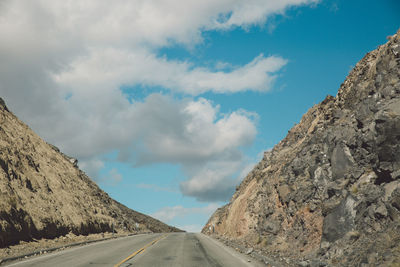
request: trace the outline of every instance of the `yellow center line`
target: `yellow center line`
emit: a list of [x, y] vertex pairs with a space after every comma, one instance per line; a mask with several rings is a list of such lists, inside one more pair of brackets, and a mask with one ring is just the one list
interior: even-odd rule
[[124, 263], [140, 253], [141, 253], [146, 249], [152, 245], [159, 241], [163, 238], [167, 236], [167, 234], [165, 234], [160, 237], [154, 240], [147, 244], [143, 247], [133, 253], [117, 264], [113, 266], [116, 267], [118, 267]]

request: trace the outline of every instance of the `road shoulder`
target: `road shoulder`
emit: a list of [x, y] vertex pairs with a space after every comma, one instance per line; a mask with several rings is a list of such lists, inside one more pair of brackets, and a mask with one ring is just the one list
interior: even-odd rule
[[203, 245], [206, 250], [211, 254], [219, 248], [226, 252], [226, 254], [237, 259], [238, 260], [244, 265], [242, 266], [251, 266], [255, 267], [262, 266], [266, 266], [266, 264], [248, 255], [241, 253], [219, 241], [213, 238], [208, 236], [201, 233], [197, 233], [196, 235], [199, 240]]

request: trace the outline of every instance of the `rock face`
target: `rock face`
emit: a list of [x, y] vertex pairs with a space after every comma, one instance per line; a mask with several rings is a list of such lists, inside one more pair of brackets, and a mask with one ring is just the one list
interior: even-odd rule
[[4, 101], [0, 97], [0, 247], [16, 244], [20, 241], [29, 241], [33, 239], [48, 238], [53, 238], [72, 232], [77, 235], [112, 231], [113, 224], [116, 231], [127, 231], [131, 232], [144, 231], [161, 232], [180, 231], [150, 217], [132, 210], [112, 199], [77, 167], [77, 160], [64, 155], [55, 147], [46, 143], [7, 109]]
[[367, 54], [355, 67], [341, 86], [336, 97], [329, 96], [321, 103], [311, 108], [303, 117], [300, 123], [293, 127], [285, 138], [270, 151], [264, 153], [263, 159], [248, 175], [237, 189], [229, 204], [217, 210], [203, 229], [204, 233], [243, 243], [256, 248], [267, 254], [294, 259], [303, 264], [317, 260], [328, 264], [344, 266], [358, 266], [364, 263], [370, 266], [382, 264], [400, 263], [400, 30], [396, 35], [390, 37], [388, 43]]

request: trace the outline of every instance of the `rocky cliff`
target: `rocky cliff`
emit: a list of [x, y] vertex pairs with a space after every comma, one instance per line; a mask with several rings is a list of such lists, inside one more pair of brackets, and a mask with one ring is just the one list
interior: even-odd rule
[[112, 199], [78, 168], [76, 160], [63, 154], [55, 147], [45, 142], [8, 110], [4, 102], [0, 97], [0, 247], [16, 244], [20, 241], [29, 241], [33, 239], [48, 238], [54, 238], [71, 232], [77, 235], [112, 231], [113, 224], [116, 231], [136, 232], [141, 231], [164, 232], [177, 231], [179, 230], [150, 217], [132, 210]]
[[303, 266], [316, 265], [359, 266], [363, 264], [370, 266], [381, 265], [400, 264], [400, 31], [395, 35], [390, 37], [388, 42], [369, 53], [358, 63], [341, 86], [336, 97], [329, 96], [321, 103], [311, 108], [302, 118], [299, 124], [293, 127], [285, 138], [270, 151], [265, 152], [262, 160], [248, 175], [240, 185], [229, 203], [215, 212], [203, 230], [204, 233], [250, 246], [267, 255], [274, 255], [286, 260], [289, 266], [299, 261]]

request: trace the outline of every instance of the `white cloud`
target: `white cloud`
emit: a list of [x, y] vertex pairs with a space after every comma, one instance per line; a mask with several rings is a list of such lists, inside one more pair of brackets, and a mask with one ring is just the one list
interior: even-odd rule
[[91, 158], [84, 161], [79, 161], [79, 167], [84, 170], [88, 176], [94, 178], [98, 177], [98, 175], [100, 171], [104, 166], [104, 162], [103, 161], [96, 158]]
[[183, 194], [194, 197], [199, 201], [229, 201], [235, 191], [236, 186], [239, 184], [254, 167], [255, 163], [249, 163], [249, 159], [244, 158], [242, 154], [233, 152], [232, 154], [227, 153], [219, 156], [218, 160], [210, 161], [196, 169], [191, 166], [185, 168], [187, 176], [191, 178], [186, 181], [181, 182], [180, 187]]
[[187, 225], [176, 225], [176, 227], [190, 233], [197, 233], [201, 232], [201, 231], [204, 226], [205, 225], [194, 224], [191, 224]]
[[240, 168], [244, 166], [244, 161], [240, 153], [233, 157], [225, 160], [221, 159], [205, 164], [199, 169], [192, 170], [191, 168], [187, 168], [186, 170], [190, 179], [181, 183], [180, 188], [183, 194], [186, 195], [195, 197], [198, 201], [228, 201], [234, 192], [236, 185], [240, 182], [236, 179]]
[[77, 2], [70, 0], [57, 1], [53, 0], [26, 0], [24, 1], [8, 1], [12, 6], [13, 15], [18, 15], [18, 25], [22, 19], [47, 27], [51, 23], [59, 30], [73, 34], [75, 38], [79, 37], [86, 40], [89, 46], [103, 44], [127, 47], [138, 44], [158, 46], [165, 46], [171, 42], [188, 43], [201, 41], [201, 34], [203, 30], [226, 29], [233, 27], [242, 27], [246, 28], [252, 25], [263, 25], [270, 15], [281, 14], [289, 7], [315, 3], [319, 0], [222, 0], [218, 1], [208, 0], [201, 1], [191, 0], [184, 1], [176, 0], [157, 0], [153, 1], [141, 0], [128, 1], [120, 0], [114, 0], [111, 5], [108, 1], [90, 0], [84, 0]]
[[114, 168], [109, 171], [109, 173], [105, 176], [107, 177], [105, 177], [107, 181], [110, 181], [115, 184], [121, 182], [123, 177], [118, 171], [118, 170]]
[[169, 187], [161, 187], [157, 185], [153, 184], [149, 184], [142, 183], [138, 184], [137, 183], [136, 187], [142, 189], [146, 189], [151, 190], [157, 192], [170, 192], [174, 193], [178, 191], [173, 188]]
[[[170, 162], [180, 164], [191, 179], [181, 187], [185, 193], [206, 200], [202, 192], [213, 188], [198, 184], [202, 175], [215, 186], [221, 186], [224, 180], [229, 185], [224, 192], [231, 190], [233, 175], [218, 169], [230, 164], [235, 169], [245, 162], [240, 148], [252, 143], [256, 134], [255, 119], [253, 115], [240, 110], [227, 114], [220, 114], [218, 106], [205, 99], [185, 99], [157, 94], [146, 96], [143, 100], [130, 102], [120, 90], [123, 85], [159, 86], [175, 94], [197, 96], [205, 92], [231, 93], [249, 90], [266, 91], [270, 89], [276, 76], [287, 61], [278, 56], [254, 55], [254, 59], [242, 66], [234, 66], [218, 71], [196, 66], [193, 62], [179, 61], [157, 56], [158, 49], [177, 44], [192, 47], [202, 43], [202, 32], [209, 30], [227, 30], [233, 27], [247, 27], [264, 23], [270, 15], [282, 13], [289, 7], [316, 2], [311, 0], [293, 0], [275, 1], [257, 0], [241, 1], [237, 0], [205, 1], [156, 0], [114, 1], [86, 0], [79, 1], [65, 0], [26, 0], [16, 1], [2, 0], [0, 11], [0, 92], [11, 109], [45, 139], [58, 146], [66, 153], [78, 158], [81, 166], [91, 175], [95, 175], [105, 165], [101, 159], [104, 154], [117, 151], [120, 159], [140, 165], [157, 162]], [[111, 178], [119, 180], [118, 174], [109, 173]], [[230, 66], [228, 61], [223, 66]]]
[[204, 217], [209, 217], [220, 205], [215, 203], [211, 203], [204, 207], [196, 207], [186, 208], [182, 206], [165, 207], [150, 215], [162, 221], [167, 223], [178, 217], [193, 216], [194, 214], [198, 214], [207, 215]]
[[144, 104], [137, 105], [134, 114], [138, 123], [135, 125], [135, 129], [139, 126], [140, 130], [136, 139], [143, 141], [135, 149], [137, 153], [137, 164], [146, 164], [156, 162], [170, 162], [188, 164], [195, 162], [200, 163], [210, 160], [212, 158], [218, 158], [227, 153], [230, 154], [237, 150], [237, 148], [251, 144], [256, 134], [256, 128], [251, 116], [242, 112], [234, 112], [219, 118], [221, 115], [218, 110], [218, 106], [213, 107], [212, 103], [202, 98], [196, 101], [192, 100], [180, 102], [176, 102], [167, 97], [159, 95], [150, 95]]
[[94, 178], [99, 182], [102, 182], [110, 186], [115, 186], [121, 182], [123, 178], [123, 177], [116, 168], [112, 168], [112, 169], [107, 172], [107, 173], [101, 175], [95, 174], [98, 176]]
[[276, 78], [276, 74], [288, 61], [276, 56], [265, 57], [262, 53], [249, 63], [243, 66], [233, 68], [228, 71], [220, 71], [214, 72], [208, 69], [196, 67], [187, 62], [172, 61], [165, 58], [160, 58], [145, 49], [138, 49], [130, 51], [111, 48], [103, 49], [89, 49], [90, 56], [80, 58], [71, 64], [70, 68], [53, 76], [55, 81], [73, 94], [86, 88], [99, 89], [115, 88], [122, 84], [134, 85], [138, 84], [152, 86], [161, 86], [176, 92], [180, 92], [191, 95], [198, 95], [210, 91], [217, 93], [232, 93], [249, 90], [258, 91], [268, 91]]
[[[286, 60], [276, 56], [267, 57], [259, 55], [246, 65], [237, 67], [228, 72], [219, 71], [215, 72], [194, 66], [190, 62], [172, 61], [164, 57], [156, 57], [156, 49], [178, 43], [194, 45], [202, 40], [201, 35], [204, 30], [225, 29], [235, 26], [243, 27], [263, 23], [270, 15], [284, 12], [288, 7], [317, 2], [310, 0], [267, 1], [263, 0], [242, 1], [234, 0], [212, 1], [189, 1], [167, 0], [150, 1], [141, 0], [131, 1], [115, 0], [111, 5], [108, 1], [84, 0], [79, 2], [46, 0], [3, 1], [0, 24], [1, 41], [0, 54], [4, 67], [15, 67], [14, 71], [26, 74], [36, 72], [32, 79], [21, 81], [31, 90], [37, 79], [46, 79], [50, 84], [45, 85], [61, 95], [83, 90], [89, 94], [94, 91], [115, 90], [123, 84], [141, 84], [162, 86], [171, 90], [196, 95], [209, 91], [221, 93], [249, 90], [264, 91], [270, 89], [276, 73], [286, 64]], [[230, 14], [225, 21], [218, 20], [224, 14]], [[9, 74], [7, 81], [13, 76]]]
[[220, 13], [225, 14], [224, 19], [215, 22], [213, 26], [215, 28], [231, 28], [232, 26], [236, 26], [245, 28], [255, 24], [262, 25], [264, 24], [269, 16], [275, 14], [283, 14], [286, 9], [292, 6], [296, 6], [306, 4], [311, 4], [319, 2], [319, 0], [282, 0], [278, 1], [268, 0], [270, 1], [262, 0], [252, 0], [242, 1], [236, 0], [238, 1], [230, 1], [233, 2], [229, 11]]

